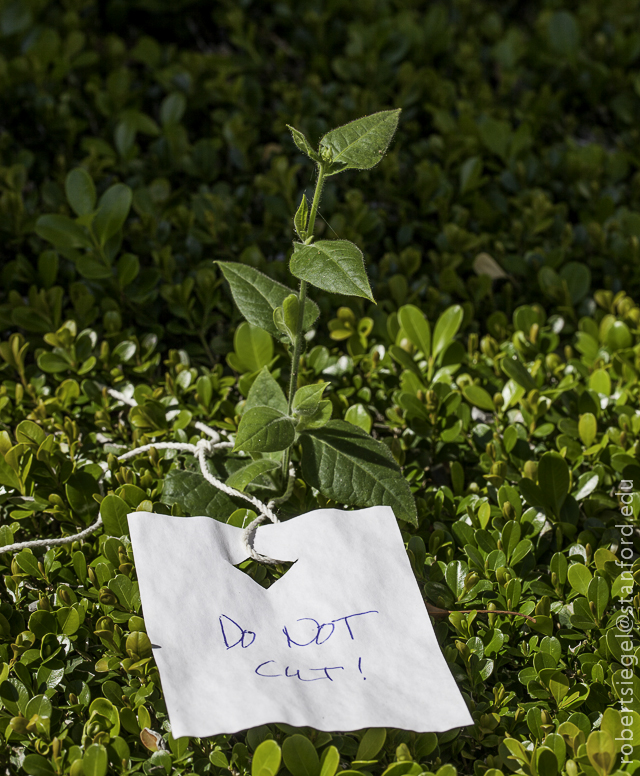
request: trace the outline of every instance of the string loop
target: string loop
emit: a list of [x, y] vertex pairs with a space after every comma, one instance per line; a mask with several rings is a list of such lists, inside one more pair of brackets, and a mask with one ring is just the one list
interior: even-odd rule
[[[259, 525], [267, 519], [274, 523], [280, 522], [273, 508], [288, 499], [292, 492], [295, 479], [294, 469], [290, 469], [286, 492], [281, 497], [272, 499], [266, 504], [255, 497], [232, 488], [213, 476], [207, 464], [207, 456], [213, 455], [216, 450], [233, 447], [233, 442], [221, 440], [219, 433], [205, 424], [198, 421], [194, 426], [208, 437], [199, 440], [196, 444], [173, 442], [161, 442], [144, 445], [118, 456], [118, 460], [123, 461], [154, 448], [158, 450], [164, 449], [190, 453], [197, 459], [203, 476], [209, 483], [229, 496], [242, 499], [248, 502], [260, 513], [249, 525], [244, 528], [241, 540], [250, 558], [267, 565], [278, 565], [282, 562], [259, 553], [254, 549], [252, 540]], [[0, 553], [17, 551], [28, 548], [57, 546], [71, 543], [84, 538], [98, 530], [104, 524], [100, 514], [97, 520], [89, 527], [71, 536], [22, 542], [0, 547]], [[129, 406], [136, 406], [136, 402], [118, 391], [108, 388], [108, 393], [117, 400]], [[100, 477], [100, 485], [107, 471]]]

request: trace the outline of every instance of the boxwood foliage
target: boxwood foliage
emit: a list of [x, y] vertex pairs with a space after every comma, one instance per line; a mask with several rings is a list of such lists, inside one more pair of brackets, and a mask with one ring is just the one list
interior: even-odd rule
[[[640, 768], [640, 676], [638, 672], [640, 416], [638, 412], [640, 179], [637, 174], [639, 33], [636, 6], [626, 1], [522, 4], [311, 0], [273, 2], [8, 0], [0, 4], [0, 181], [0, 225], [3, 253], [0, 299], [0, 544], [76, 532], [103, 514], [104, 530], [80, 543], [0, 554], [0, 760], [7, 774], [198, 773], [300, 776], [440, 774], [605, 776]], [[203, 480], [192, 457], [154, 449], [124, 464], [116, 456], [138, 444], [199, 439], [195, 421], [234, 434], [257, 376], [265, 370], [285, 388], [285, 350], [271, 334], [239, 319], [215, 261], [238, 261], [284, 281], [292, 214], [313, 183], [286, 125], [299, 127], [313, 144], [331, 127], [384, 108], [403, 108], [397, 139], [375, 173], [328, 180], [318, 232], [362, 245], [377, 306], [353, 297], [335, 306], [320, 292], [314, 298], [329, 323], [310, 338], [299, 378], [302, 386], [326, 383], [327, 411], [387, 444], [416, 497], [417, 521], [400, 523], [407, 551], [447, 661], [473, 714], [474, 726], [441, 734], [386, 730], [320, 732], [277, 724], [203, 740], [173, 738], [145, 627], [125, 518], [132, 509], [208, 516], [242, 526], [251, 514]], [[276, 495], [270, 458], [230, 456], [216, 474], [263, 499]], [[284, 518], [331, 504], [312, 487], [303, 471], [281, 512]], [[244, 570], [266, 586], [278, 573], [251, 562]]]

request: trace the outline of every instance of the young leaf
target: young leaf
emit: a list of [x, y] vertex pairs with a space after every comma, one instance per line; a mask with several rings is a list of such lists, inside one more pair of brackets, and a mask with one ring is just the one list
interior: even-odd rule
[[320, 401], [315, 411], [310, 415], [303, 415], [299, 416], [297, 428], [298, 432], [308, 429], [320, 428], [328, 423], [331, 419], [333, 406], [331, 401], [327, 399]]
[[68, 173], [65, 183], [65, 191], [69, 204], [77, 216], [82, 216], [90, 213], [94, 210], [96, 201], [96, 193], [94, 183], [90, 175], [84, 167], [78, 167]]
[[[282, 284], [278, 283], [252, 267], [243, 264], [217, 261], [230, 287], [233, 298], [241, 313], [249, 323], [262, 328], [275, 336], [279, 336], [279, 331], [274, 322], [274, 312], [278, 307], [282, 307], [285, 299], [292, 294], [291, 290]], [[313, 324], [319, 314], [319, 309], [313, 301], [307, 298], [305, 308], [304, 327], [307, 331]]]
[[362, 253], [356, 245], [346, 240], [322, 241], [307, 245], [294, 242], [294, 252], [290, 261], [290, 269], [293, 275], [321, 289], [335, 293], [361, 297], [374, 301], [364, 265]]
[[255, 407], [262, 406], [270, 407], [283, 413], [287, 412], [287, 400], [282, 389], [265, 365], [260, 372], [253, 383], [248, 394], [245, 406], [245, 413], [249, 410]]
[[454, 338], [463, 320], [463, 308], [457, 304], [446, 309], [438, 319], [435, 326], [432, 343], [433, 355], [435, 356], [444, 351]]
[[297, 329], [298, 316], [299, 312], [299, 303], [298, 296], [294, 294], [290, 294], [284, 301], [282, 307], [279, 307], [274, 310], [274, 322], [279, 331], [289, 338], [292, 344], [295, 342], [295, 333]]
[[294, 218], [294, 224], [296, 232], [303, 242], [306, 238], [306, 233], [309, 214], [309, 208], [306, 196], [303, 194], [301, 202]]
[[315, 384], [301, 387], [296, 391], [293, 402], [292, 408], [295, 414], [299, 415], [310, 416], [316, 412], [321, 401], [324, 390], [329, 383], [327, 381]]
[[326, 497], [336, 501], [362, 507], [378, 505], [390, 505], [398, 519], [417, 525], [417, 512], [411, 491], [388, 447], [370, 436], [357, 426], [342, 420], [333, 420], [317, 430], [306, 430], [301, 434], [303, 475], [308, 484], [316, 488]]
[[[320, 155], [327, 161], [340, 166], [336, 173], [346, 169], [369, 169], [375, 166], [382, 158], [392, 139], [398, 124], [400, 109], [379, 112], [362, 118], [335, 129], [326, 134], [320, 141]], [[336, 174], [330, 170], [328, 174]]]
[[132, 200], [132, 190], [124, 184], [118, 183], [106, 190], [100, 199], [97, 212], [92, 226], [98, 240], [102, 246], [121, 229], [128, 215]]
[[431, 354], [431, 332], [429, 323], [420, 309], [413, 305], [404, 305], [398, 312], [398, 320], [402, 328], [413, 345], [422, 352], [425, 358], [429, 358]]
[[313, 160], [320, 163], [320, 156], [312, 147], [302, 132], [288, 125], [286, 125], [289, 129], [291, 131], [294, 142], [299, 149]]
[[242, 450], [248, 452], [274, 452], [284, 450], [293, 443], [295, 436], [295, 428], [292, 420], [282, 412], [270, 407], [254, 407], [244, 413], [239, 425], [234, 451]]

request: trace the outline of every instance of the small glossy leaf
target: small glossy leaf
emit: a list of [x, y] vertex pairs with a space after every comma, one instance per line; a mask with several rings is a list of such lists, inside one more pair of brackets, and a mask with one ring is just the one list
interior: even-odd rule
[[483, 410], [491, 411], [491, 412], [495, 411], [495, 406], [492, 398], [488, 392], [479, 385], [471, 384], [463, 387], [462, 392], [466, 399], [472, 404]]
[[583, 596], [587, 596], [587, 593], [589, 585], [592, 580], [592, 575], [588, 568], [580, 562], [576, 562], [569, 566], [567, 576], [571, 587]]
[[108, 768], [108, 757], [107, 750], [102, 744], [92, 743], [86, 749], [82, 758], [82, 770], [83, 776], [106, 776]]
[[591, 764], [598, 776], [607, 776], [613, 772], [616, 758], [616, 748], [615, 743], [608, 732], [601, 730], [597, 730], [590, 733], [586, 743], [586, 753]]
[[282, 746], [282, 754], [286, 768], [294, 776], [319, 776], [320, 770], [320, 762], [316, 749], [307, 737], [299, 734], [296, 734], [285, 739]]
[[540, 490], [545, 500], [545, 504], [558, 516], [570, 489], [570, 475], [569, 468], [565, 460], [560, 454], [553, 452], [547, 452], [541, 457], [538, 468], [538, 482]]
[[368, 434], [370, 433], [372, 426], [372, 419], [370, 414], [362, 404], [358, 403], [351, 406], [345, 414], [345, 420], [359, 427]]
[[50, 214], [39, 217], [36, 223], [35, 230], [39, 237], [49, 241], [57, 248], [65, 249], [83, 247], [88, 248], [92, 247], [92, 243], [87, 233], [69, 217], [61, 215]]
[[413, 305], [404, 305], [398, 312], [398, 322], [413, 345], [428, 359], [431, 354], [431, 332], [429, 323], [420, 309]]
[[515, 356], [511, 358], [507, 355], [501, 360], [500, 365], [504, 373], [527, 391], [533, 390], [538, 387], [529, 372], [519, 359]]
[[22, 764], [24, 771], [31, 776], [55, 776], [55, 771], [50, 762], [41, 755], [31, 753], [26, 756]]
[[96, 215], [92, 226], [95, 234], [102, 246], [122, 228], [130, 210], [132, 199], [132, 192], [130, 188], [122, 183], [118, 183], [106, 190], [100, 199]]
[[365, 761], [370, 761], [374, 759], [383, 747], [386, 739], [386, 728], [370, 728], [365, 733], [360, 742], [356, 756], [356, 760]]
[[257, 326], [244, 322], [236, 330], [234, 337], [234, 348], [242, 366], [246, 371], [253, 372], [260, 370], [273, 359], [273, 341], [269, 333]]
[[105, 532], [109, 535], [119, 537], [125, 535], [129, 535], [127, 516], [131, 509], [123, 499], [113, 494], [109, 494], [104, 498], [100, 504], [100, 512], [103, 521]]
[[591, 412], [582, 414], [580, 417], [578, 425], [580, 439], [587, 448], [593, 444], [596, 438], [597, 430], [597, 421], [595, 416]]
[[363, 254], [357, 246], [347, 240], [322, 240], [308, 245], [294, 242], [294, 251], [290, 261], [290, 270], [294, 276], [324, 290], [334, 293], [361, 297], [374, 301], [363, 261]]
[[609, 599], [609, 587], [605, 578], [596, 575], [589, 583], [587, 590], [587, 598], [589, 602], [593, 604], [595, 608], [594, 615], [599, 622], [601, 620], [606, 610]]
[[276, 741], [272, 740], [267, 740], [260, 743], [256, 749], [253, 758], [251, 766], [251, 772], [252, 776], [275, 776], [280, 768], [282, 753], [280, 747]]
[[437, 356], [446, 349], [448, 345], [452, 342], [459, 329], [463, 319], [464, 315], [462, 307], [458, 305], [454, 305], [443, 312], [437, 321], [433, 332], [432, 347], [433, 355]]
[[320, 776], [335, 776], [340, 762], [340, 754], [338, 750], [335, 746], [329, 746], [323, 751], [320, 763], [321, 765]]
[[83, 216], [89, 214], [94, 210], [96, 202], [96, 194], [94, 182], [87, 170], [83, 167], [78, 167], [68, 173], [65, 182], [65, 191], [69, 204], [77, 216]]

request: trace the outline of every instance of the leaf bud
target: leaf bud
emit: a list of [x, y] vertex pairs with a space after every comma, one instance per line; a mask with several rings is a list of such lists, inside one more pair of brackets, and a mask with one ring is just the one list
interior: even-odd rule
[[500, 410], [504, 404], [504, 398], [502, 394], [503, 393], [497, 392], [492, 396], [494, 404], [498, 410]]
[[507, 474], [507, 463], [501, 460], [495, 462], [491, 467], [491, 474], [504, 479]]
[[71, 595], [69, 589], [65, 587], [60, 587], [58, 591], [58, 596], [65, 606], [70, 606], [74, 603]]
[[475, 572], [469, 572], [466, 576], [464, 582], [464, 588], [465, 592], [470, 591], [480, 579], [479, 575]]
[[537, 481], [537, 473], [538, 463], [532, 460], [530, 460], [525, 462], [524, 467], [524, 476], [528, 478], [535, 482]]
[[517, 514], [515, 509], [513, 505], [508, 501], [504, 501], [502, 508], [502, 513], [506, 520], [517, 520]]
[[545, 361], [545, 366], [548, 371], [553, 371], [561, 366], [562, 362], [558, 354], [554, 353], [546, 354]]
[[99, 592], [99, 600], [100, 604], [107, 606], [114, 606], [117, 602], [117, 598], [112, 591], [107, 588], [102, 587]]
[[489, 335], [487, 335], [481, 339], [480, 346], [481, 352], [488, 358], [493, 359], [498, 354], [499, 350], [498, 344], [494, 338]]
[[550, 599], [548, 595], [543, 595], [536, 605], [535, 610], [535, 614], [543, 616], [550, 616]]
[[427, 410], [431, 412], [435, 411], [438, 405], [438, 397], [435, 391], [430, 389], [426, 393], [425, 402]]

